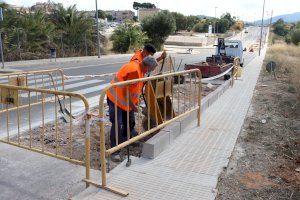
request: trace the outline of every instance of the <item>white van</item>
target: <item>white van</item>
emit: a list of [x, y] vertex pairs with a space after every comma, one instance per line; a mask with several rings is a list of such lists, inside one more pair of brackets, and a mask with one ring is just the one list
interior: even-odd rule
[[[243, 62], [244, 60], [243, 55], [243, 51], [246, 51], [246, 49], [243, 49], [242, 42], [243, 41], [237, 40], [225, 40], [225, 51], [224, 49], [219, 53], [225, 53], [226, 55], [227, 56], [238, 57], [240, 58], [240, 62], [241, 66], [243, 66]], [[218, 49], [216, 49], [216, 56], [218, 53]]]

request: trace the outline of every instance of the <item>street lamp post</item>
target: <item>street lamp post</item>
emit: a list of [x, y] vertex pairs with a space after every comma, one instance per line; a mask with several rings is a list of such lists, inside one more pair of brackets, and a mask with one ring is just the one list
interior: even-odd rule
[[259, 52], [259, 56], [261, 55], [261, 51], [262, 39], [263, 31], [264, 21], [263, 23], [264, 18], [264, 14], [265, 4], [265, 0], [264, 0], [263, 5], [262, 19], [261, 24], [261, 28], [260, 39]]
[[[4, 65], [4, 59], [3, 48], [2, 37], [2, 33], [0, 30], [0, 48], [1, 56], [2, 68], [3, 70], [5, 66]], [[0, 8], [0, 21], [3, 21], [3, 15], [2, 11], [3, 11], [1, 6]]]
[[215, 16], [214, 29], [214, 34], [216, 34], [216, 20], [217, 22], [216, 13], [216, 9], [219, 7], [215, 7]]
[[97, 0], [95, 0], [96, 8], [96, 24], [97, 38], [97, 44], [98, 58], [100, 58], [100, 48], [99, 33], [99, 28], [98, 15], [98, 11]]

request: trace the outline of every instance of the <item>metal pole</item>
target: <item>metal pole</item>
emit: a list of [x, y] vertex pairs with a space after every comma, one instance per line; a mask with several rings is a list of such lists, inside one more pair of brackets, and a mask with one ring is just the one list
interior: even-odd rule
[[64, 53], [65, 55], [64, 51], [63, 38], [63, 34], [61, 34], [61, 46], [62, 56], [64, 59]]
[[215, 14], [214, 27], [214, 35], [216, 32], [216, 11], [217, 7], [215, 7]]
[[259, 57], [261, 55], [261, 51], [262, 39], [263, 30], [264, 22], [263, 23], [264, 16], [265, 2], [265, 0], [264, 0], [263, 5], [262, 19], [261, 24], [261, 29], [260, 38], [259, 53]]
[[19, 29], [17, 27], [17, 33], [18, 47], [18, 51], [20, 60], [22, 60], [21, 54], [20, 45], [19, 33]]
[[272, 24], [273, 13], [273, 9], [271, 12], [270, 23], [270, 27]]
[[100, 58], [100, 43], [99, 38], [100, 40], [99, 35], [99, 28], [98, 15], [98, 11], [97, 0], [95, 0], [96, 6], [96, 25], [97, 39], [97, 44], [98, 58]]
[[86, 34], [85, 32], [84, 36], [85, 50], [85, 56], [88, 56], [87, 47], [87, 43]]
[[2, 68], [3, 70], [5, 66], [4, 65], [4, 60], [3, 49], [2, 38], [2, 34], [0, 31], [0, 44], [1, 58], [2, 64]]

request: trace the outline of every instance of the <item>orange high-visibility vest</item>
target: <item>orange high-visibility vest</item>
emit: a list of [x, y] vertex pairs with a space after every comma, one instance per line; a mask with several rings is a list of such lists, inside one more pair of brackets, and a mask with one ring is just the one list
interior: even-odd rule
[[[142, 91], [143, 83], [144, 82], [141, 82], [137, 83], [128, 85], [128, 89], [129, 93], [127, 96], [127, 87], [125, 86], [111, 87], [106, 93], [107, 97], [120, 108], [126, 111], [130, 111], [132, 110], [130, 107], [129, 100], [135, 105], [137, 105], [139, 101], [139, 97]], [[131, 62], [122, 66], [118, 72], [116, 73], [115, 77], [111, 82], [111, 84], [118, 82], [130, 80], [134, 79], [143, 78], [144, 76], [143, 72], [141, 71], [140, 64], [136, 62]]]
[[134, 61], [140, 63], [141, 63], [144, 58], [143, 53], [142, 55], [142, 50], [139, 50], [135, 52], [135, 53], [130, 60], [130, 62]]

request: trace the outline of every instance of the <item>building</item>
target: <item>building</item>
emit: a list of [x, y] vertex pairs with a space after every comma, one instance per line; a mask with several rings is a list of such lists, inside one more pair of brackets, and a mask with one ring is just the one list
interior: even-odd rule
[[107, 10], [109, 11], [105, 11], [107, 15], [111, 15], [113, 20], [114, 21], [118, 22], [122, 22], [126, 20], [133, 20], [133, 19], [135, 15], [133, 11], [129, 10], [119, 10], [121, 11]]
[[28, 13], [29, 13], [29, 8], [24, 7], [20, 6], [19, 6], [8, 4], [8, 8], [13, 9], [18, 11], [22, 11]]
[[148, 17], [152, 16], [158, 13], [159, 11], [160, 13], [160, 9], [156, 8], [147, 9], [145, 8], [140, 8], [138, 11], [138, 20], [139, 22], [144, 21], [142, 20]]
[[62, 6], [63, 5], [59, 3], [57, 4], [50, 1], [46, 2], [38, 2], [34, 5], [30, 7], [30, 11], [35, 12], [39, 10], [46, 13], [50, 13], [54, 11], [58, 6]]

